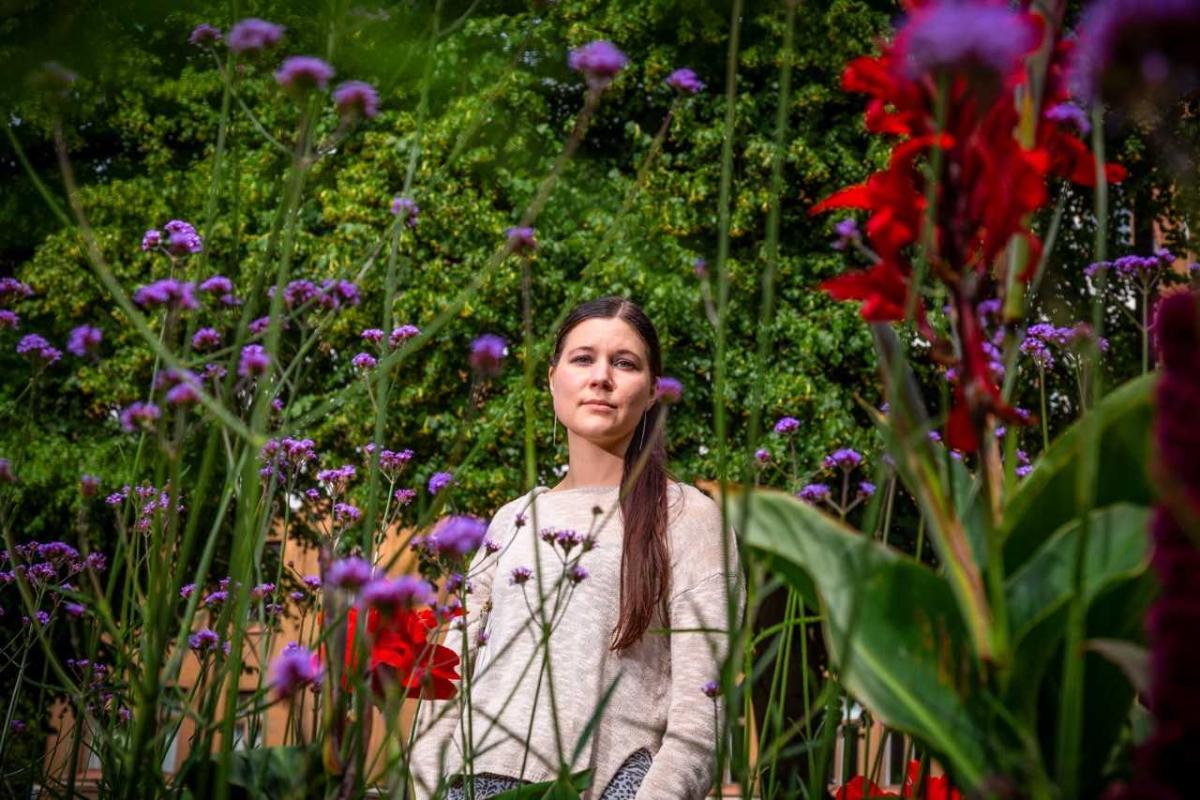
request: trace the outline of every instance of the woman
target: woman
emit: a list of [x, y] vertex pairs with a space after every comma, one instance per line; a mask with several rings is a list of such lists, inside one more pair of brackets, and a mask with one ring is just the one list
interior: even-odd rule
[[[493, 552], [481, 548], [468, 575], [473, 585], [464, 630], [451, 630], [445, 643], [460, 652], [466, 642], [463, 674], [472, 674], [468, 698], [423, 702], [411, 761], [418, 797], [465, 797], [464, 776], [474, 775], [474, 797], [483, 799], [526, 782], [553, 780], [564, 763], [574, 772], [593, 768], [592, 787], [582, 798], [680, 800], [704, 797], [712, 783], [721, 704], [712, 686], [727, 646], [730, 591], [734, 594], [733, 623], [739, 626], [744, 602], [734, 537], [723, 532], [719, 508], [696, 488], [669, 480], [662, 423], [666, 411], [655, 390], [663, 368], [656, 329], [640, 308], [624, 298], [610, 297], [583, 303], [572, 311], [557, 334], [548, 377], [556, 420], [566, 428], [570, 463], [565, 478], [554, 488], [539, 487], [501, 508], [488, 527]], [[464, 764], [463, 741], [474, 741], [472, 764]], [[588, 731], [589, 721], [602, 706], [600, 722]]]

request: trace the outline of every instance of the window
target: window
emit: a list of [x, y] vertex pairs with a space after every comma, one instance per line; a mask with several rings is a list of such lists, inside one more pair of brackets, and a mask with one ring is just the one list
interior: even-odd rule
[[232, 749], [243, 751], [261, 746], [262, 738], [262, 718], [260, 713], [249, 713], [249, 709], [254, 709], [256, 693], [252, 691], [239, 693], [238, 709], [241, 714], [234, 724]]
[[895, 731], [888, 731], [886, 739], [886, 749], [884, 757], [884, 768], [883, 781], [885, 785], [903, 785], [907, 771], [905, 760], [905, 754], [907, 743], [906, 737], [902, 733]]

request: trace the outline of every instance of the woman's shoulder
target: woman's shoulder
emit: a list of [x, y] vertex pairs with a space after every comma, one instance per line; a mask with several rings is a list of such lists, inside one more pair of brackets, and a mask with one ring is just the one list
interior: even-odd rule
[[714, 499], [696, 486], [680, 481], [668, 481], [667, 500], [669, 512], [669, 524], [673, 525], [683, 521], [693, 524], [699, 523], [720, 525], [721, 511]]

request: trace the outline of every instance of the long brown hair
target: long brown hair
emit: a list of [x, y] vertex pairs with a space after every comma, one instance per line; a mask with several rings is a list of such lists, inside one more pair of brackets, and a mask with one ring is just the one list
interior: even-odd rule
[[[667, 480], [665, 433], [659, 417], [666, 413], [665, 404], [658, 402], [646, 411], [625, 452], [622, 483], [621, 512], [624, 530], [624, 542], [621, 566], [620, 616], [610, 647], [614, 650], [624, 650], [637, 643], [651, 624], [657, 608], [666, 624], [668, 614], [667, 603], [670, 591], [670, 556], [667, 535]], [[556, 337], [551, 363], [557, 366], [567, 336], [574, 327], [589, 318], [621, 319], [630, 325], [645, 343], [653, 382], [663, 374], [660, 342], [654, 325], [640, 307], [624, 297], [611, 296], [584, 302], [575, 307], [563, 322]], [[635, 477], [643, 452], [645, 460]]]

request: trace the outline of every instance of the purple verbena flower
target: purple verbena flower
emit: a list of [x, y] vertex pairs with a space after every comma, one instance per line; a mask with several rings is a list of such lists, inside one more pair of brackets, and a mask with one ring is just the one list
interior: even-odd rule
[[445, 471], [440, 471], [434, 473], [429, 479], [427, 488], [431, 495], [435, 495], [452, 483], [453, 479], [453, 473]]
[[680, 68], [673, 71], [666, 80], [666, 84], [670, 87], [676, 90], [681, 94], [690, 95], [694, 95], [700, 92], [705, 88], [705, 84], [701, 81], [693, 70], [689, 68]]
[[857, 489], [857, 493], [860, 497], [867, 498], [873, 496], [876, 491], [876, 487], [873, 483], [866, 481], [860, 481]]
[[0, 309], [0, 329], [9, 328], [15, 330], [20, 327], [20, 317], [13, 311], [6, 309]]
[[364, 329], [360, 335], [363, 340], [375, 344], [381, 342], [385, 335], [383, 330], [376, 328], [372, 328], [370, 329]]
[[317, 655], [295, 642], [290, 642], [272, 663], [270, 673], [270, 682], [272, 690], [279, 699], [291, 698], [297, 691], [320, 682], [322, 673]]
[[1020, 66], [1025, 55], [1039, 43], [1038, 29], [1027, 15], [1012, 11], [1006, 2], [995, 0], [964, 0], [960, 2], [930, 3], [914, 9], [896, 36], [896, 48], [906, 75], [915, 79], [944, 71], [982, 73], [1001, 79], [1007, 78]]
[[401, 506], [407, 506], [417, 497], [417, 491], [409, 488], [400, 488], [395, 491], [394, 498]]
[[426, 547], [442, 555], [464, 556], [478, 549], [486, 535], [487, 525], [480, 519], [467, 515], [456, 515], [442, 519], [426, 539]]
[[835, 224], [835, 232], [838, 237], [831, 247], [836, 250], [844, 250], [849, 244], [860, 239], [861, 234], [856, 220], [848, 217]]
[[368, 83], [356, 80], [342, 82], [334, 91], [333, 98], [337, 112], [344, 119], [351, 119], [359, 117], [369, 119], [377, 115], [379, 104], [379, 96], [375, 89]]
[[198, 653], [202, 653], [211, 652], [219, 647], [221, 639], [217, 633], [208, 628], [202, 628], [188, 638], [189, 646], [192, 650]]
[[575, 564], [568, 570], [567, 575], [568, 578], [572, 583], [577, 585], [589, 577], [589, 573], [587, 569], [579, 564]]
[[419, 213], [419, 208], [414, 200], [406, 196], [396, 195], [391, 204], [391, 213], [396, 216], [402, 218], [407, 226], [411, 228], [415, 228], [417, 224]]
[[311, 56], [292, 56], [285, 59], [282, 65], [275, 73], [276, 82], [286, 90], [301, 92], [316, 88], [322, 90], [326, 89], [329, 81], [335, 73], [334, 69], [326, 62], [319, 58]]
[[166, 248], [171, 255], [180, 256], [199, 253], [203, 251], [203, 241], [195, 229], [190, 223], [180, 220], [171, 220], [163, 227], [168, 236]]
[[370, 563], [358, 556], [351, 556], [333, 562], [330, 566], [326, 576], [326, 580], [330, 586], [353, 590], [361, 588], [374, 578], [374, 570]]
[[377, 359], [369, 353], [364, 352], [360, 352], [351, 359], [351, 363], [354, 368], [361, 371], [368, 371], [374, 369], [377, 364]]
[[241, 54], [257, 52], [276, 45], [281, 38], [284, 30], [282, 26], [274, 24], [258, 18], [247, 18], [238, 22], [231, 28], [228, 38], [228, 46], [233, 52]]
[[389, 346], [394, 348], [408, 339], [416, 337], [420, 334], [420, 329], [414, 325], [409, 324], [405, 324], [394, 329], [389, 337]]
[[532, 570], [526, 566], [519, 566], [512, 569], [509, 580], [510, 585], [524, 585], [532, 576]]
[[682, 399], [683, 389], [682, 383], [678, 379], [668, 376], [661, 376], [656, 379], [655, 394], [657, 399], [667, 405], [678, 403]]
[[628, 63], [628, 58], [611, 42], [604, 40], [596, 40], [569, 52], [568, 64], [571, 69], [584, 75], [590, 88], [597, 91], [604, 89], [612, 80]]
[[133, 297], [134, 302], [145, 309], [161, 305], [181, 309], [195, 309], [199, 307], [194, 295], [194, 284], [190, 282], [183, 282], [173, 278], [166, 278], [141, 287], [134, 292]]
[[179, 594], [182, 599], [188, 599], [194, 592], [196, 587], [196, 583], [189, 583], [182, 586], [179, 591]]
[[252, 344], [244, 347], [241, 354], [238, 371], [239, 376], [246, 377], [266, 374], [270, 366], [270, 356], [262, 346], [257, 344]]
[[102, 340], [102, 334], [99, 329], [88, 325], [84, 325], [74, 328], [70, 333], [66, 350], [77, 356], [84, 357], [93, 353]]
[[92, 474], [83, 474], [80, 479], [80, 491], [82, 496], [86, 498], [94, 497], [98, 494], [101, 483], [100, 477]]
[[485, 376], [493, 376], [499, 374], [503, 360], [508, 353], [506, 341], [502, 337], [492, 334], [485, 334], [472, 341], [469, 362], [472, 368], [478, 373]]
[[213, 275], [199, 284], [199, 290], [206, 294], [219, 296], [232, 294], [234, 290], [232, 282], [230, 279], [222, 275]]
[[192, 347], [196, 350], [207, 350], [214, 349], [220, 346], [222, 341], [222, 337], [219, 331], [211, 327], [204, 327], [197, 330], [193, 336], [192, 341]]
[[162, 234], [160, 230], [156, 229], [149, 229], [144, 233], [140, 248], [144, 251], [149, 251], [153, 249], [157, 249], [161, 244], [162, 240]]
[[775, 432], [781, 434], [790, 434], [796, 432], [800, 426], [799, 420], [793, 417], [785, 416], [778, 421], [773, 428]]
[[149, 428], [161, 415], [161, 411], [157, 406], [151, 403], [138, 401], [133, 403], [122, 411], [119, 416], [121, 427], [128, 432], [133, 432], [140, 428]]
[[505, 234], [510, 247], [513, 252], [520, 253], [531, 253], [537, 249], [537, 244], [535, 236], [535, 229], [531, 227], [511, 227], [506, 230]]
[[1058, 123], [1072, 125], [1080, 136], [1090, 133], [1091, 124], [1086, 112], [1078, 106], [1072, 103], [1059, 103], [1047, 109], [1042, 116], [1047, 120]]
[[189, 43], [196, 46], [207, 46], [215, 44], [221, 41], [222, 34], [219, 28], [207, 23], [201, 23], [194, 28], [189, 37]]
[[362, 516], [362, 511], [350, 503], [336, 503], [333, 508], [333, 516], [336, 521], [352, 523], [359, 521]]
[[61, 351], [51, 346], [45, 338], [37, 334], [28, 334], [19, 341], [16, 348], [16, 352], [35, 363], [39, 363], [43, 366], [47, 366], [60, 360], [62, 355]]
[[810, 483], [801, 488], [797, 495], [802, 500], [814, 504], [827, 500], [831, 497], [831, 491], [828, 485], [821, 483]]
[[755, 451], [754, 456], [756, 462], [760, 465], [765, 465], [771, 461], [771, 454], [766, 448], [760, 448]]
[[436, 594], [428, 581], [416, 575], [406, 575], [394, 579], [378, 578], [366, 584], [362, 591], [362, 600], [366, 605], [387, 610], [410, 608], [432, 604], [436, 599]]
[[711, 680], [702, 685], [701, 690], [706, 697], [714, 699], [720, 694], [720, 688], [717, 681]]

